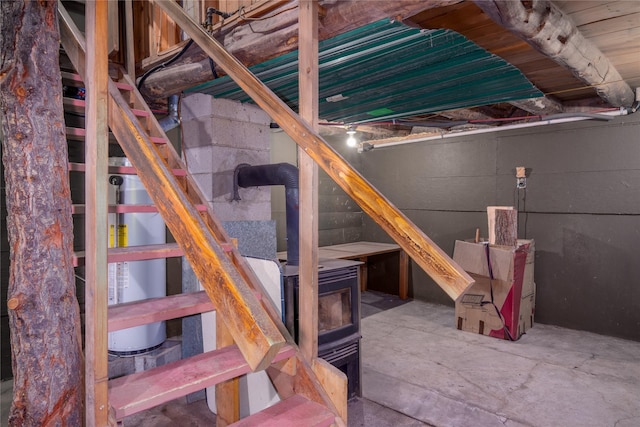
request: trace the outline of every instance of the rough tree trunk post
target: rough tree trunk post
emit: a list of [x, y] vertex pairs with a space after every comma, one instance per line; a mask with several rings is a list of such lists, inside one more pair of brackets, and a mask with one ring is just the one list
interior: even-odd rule
[[72, 263], [73, 237], [70, 193], [67, 164], [67, 149], [64, 130], [61, 77], [58, 63], [59, 37], [56, 1], [25, 1], [0, 1], [0, 104], [4, 137], [2, 148], [5, 171], [8, 239], [11, 251], [8, 302], [14, 378], [13, 401], [9, 418], [9, 426], [82, 426], [83, 376], [79, 307], [75, 295], [74, 273]]

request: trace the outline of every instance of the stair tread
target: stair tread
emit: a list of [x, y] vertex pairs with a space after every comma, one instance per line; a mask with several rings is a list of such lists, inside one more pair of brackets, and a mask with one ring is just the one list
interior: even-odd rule
[[262, 411], [245, 418], [231, 425], [235, 427], [249, 427], [253, 426], [270, 427], [295, 427], [299, 426], [318, 427], [327, 427], [332, 425], [335, 420], [335, 415], [325, 407], [300, 395], [294, 395]]
[[108, 307], [108, 331], [111, 332], [137, 326], [206, 312], [214, 310], [214, 306], [204, 290], [196, 292], [174, 295], [114, 305]]
[[[131, 166], [108, 166], [108, 173], [112, 174], [135, 175], [137, 174], [137, 170]], [[86, 170], [86, 166], [84, 163], [70, 162], [68, 166], [70, 171], [84, 172]], [[173, 176], [186, 176], [187, 172], [183, 169], [172, 169]]]
[[[86, 137], [86, 131], [84, 128], [72, 127], [66, 127], [66, 136], [68, 140], [79, 141], [84, 141]], [[163, 137], [157, 137], [151, 136], [150, 139], [153, 142], [157, 144], [165, 144], [169, 141]], [[109, 136], [109, 142], [118, 144], [114, 135], [110, 131]]]
[[[158, 208], [154, 205], [132, 205], [121, 204], [117, 205], [108, 205], [108, 213], [158, 213]], [[86, 206], [83, 204], [72, 204], [72, 214], [78, 215], [85, 214], [86, 210]], [[198, 211], [203, 212], [207, 210], [206, 205], [199, 204], [195, 206]]]
[[[249, 373], [251, 370], [236, 345], [224, 348], [204, 353], [145, 371], [109, 381], [109, 401], [115, 412], [117, 419], [139, 412], [227, 380]], [[292, 357], [296, 351], [294, 347], [285, 344], [275, 357], [274, 362], [280, 361]]]
[[[65, 97], [63, 97], [63, 106], [66, 111], [70, 111], [80, 113], [84, 113], [86, 104], [86, 102], [84, 99], [80, 99]], [[150, 116], [149, 112], [140, 109], [130, 108], [131, 112], [138, 117], [148, 117]]]
[[[138, 261], [182, 256], [183, 252], [177, 243], [167, 243], [163, 244], [145, 245], [111, 248], [107, 249], [107, 262], [111, 263], [129, 261]], [[73, 263], [75, 267], [84, 265], [85, 251], [76, 251], [73, 256]]]

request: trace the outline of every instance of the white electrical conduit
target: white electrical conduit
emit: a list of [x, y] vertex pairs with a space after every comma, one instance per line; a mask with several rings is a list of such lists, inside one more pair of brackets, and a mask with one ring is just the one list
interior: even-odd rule
[[611, 120], [617, 116], [627, 115], [629, 112], [627, 108], [622, 107], [618, 110], [610, 111], [597, 114], [592, 114], [566, 113], [571, 114], [570, 118], [563, 115], [557, 115], [549, 116], [539, 121], [489, 128], [478, 129], [466, 131], [448, 133], [434, 136], [422, 137], [400, 141], [384, 143], [370, 143], [364, 142], [359, 149], [359, 151], [368, 151], [374, 148], [383, 148], [405, 144], [437, 140], [465, 136], [503, 131], [555, 124], [579, 121], [588, 120]]

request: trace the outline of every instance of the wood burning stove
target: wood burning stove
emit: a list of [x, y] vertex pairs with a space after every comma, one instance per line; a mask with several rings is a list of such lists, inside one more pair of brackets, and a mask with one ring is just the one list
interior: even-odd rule
[[[319, 263], [318, 282], [318, 356], [345, 372], [348, 379], [348, 397], [361, 396], [360, 367], [360, 300], [358, 275], [360, 262], [334, 259], [320, 259]], [[285, 265], [283, 269], [284, 289], [284, 314], [286, 327], [298, 342], [298, 317], [305, 315], [299, 313], [298, 279], [298, 266]]]

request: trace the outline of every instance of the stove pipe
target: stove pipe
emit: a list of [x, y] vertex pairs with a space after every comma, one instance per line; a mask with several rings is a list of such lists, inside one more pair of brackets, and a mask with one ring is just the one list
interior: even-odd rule
[[233, 200], [240, 200], [238, 191], [238, 187], [244, 188], [262, 186], [285, 185], [286, 207], [286, 229], [287, 251], [287, 265], [299, 265], [299, 196], [298, 183], [299, 177], [298, 168], [288, 163], [283, 163], [253, 166], [244, 163], [236, 166], [234, 173], [234, 195]]

